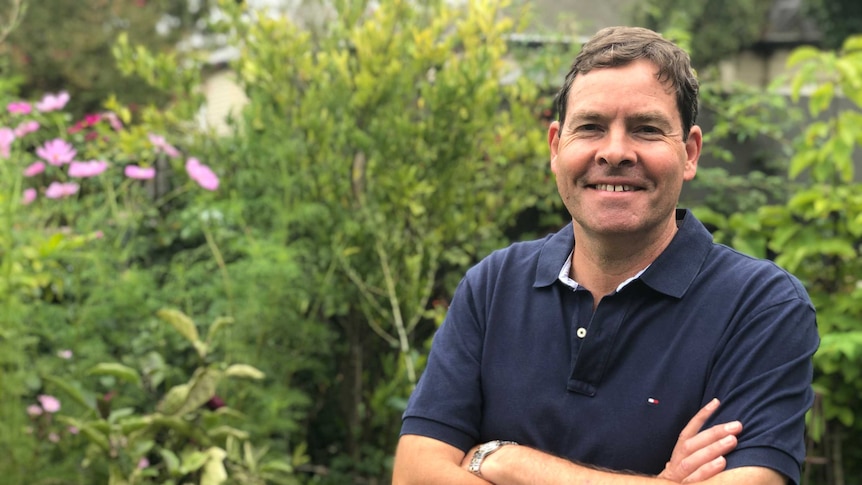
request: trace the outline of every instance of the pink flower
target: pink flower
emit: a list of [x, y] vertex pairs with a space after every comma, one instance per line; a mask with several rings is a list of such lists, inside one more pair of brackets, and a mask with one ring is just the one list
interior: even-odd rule
[[144, 469], [150, 466], [150, 464], [147, 458], [146, 457], [142, 457], [139, 461], [137, 465], [138, 470], [139, 469]]
[[60, 440], [60, 436], [55, 432], [50, 432], [47, 439], [53, 443], [58, 443]]
[[47, 142], [36, 150], [37, 155], [52, 165], [59, 166], [71, 162], [77, 153], [75, 149], [68, 143], [61, 139], [54, 139]]
[[49, 93], [44, 96], [41, 101], [36, 104], [36, 108], [41, 112], [47, 112], [61, 109], [66, 105], [70, 98], [69, 94], [64, 91], [56, 94]]
[[84, 119], [77, 122], [71, 127], [66, 131], [70, 134], [74, 134], [79, 132], [85, 128], [91, 127], [97, 124], [102, 118], [101, 114], [89, 114], [85, 115]]
[[17, 137], [22, 137], [30, 133], [37, 131], [40, 127], [40, 125], [37, 121], [31, 120], [32, 121], [27, 121], [20, 124], [15, 128], [14, 132]]
[[169, 144], [165, 144], [162, 148], [165, 154], [172, 158], [179, 158], [181, 155], [177, 148]]
[[161, 136], [150, 133], [148, 137], [150, 141], [158, 151], [162, 151], [167, 155], [172, 158], [177, 158], [180, 156], [180, 152], [173, 146], [166, 142], [165, 138]]
[[191, 179], [198, 183], [203, 188], [207, 190], [213, 191], [217, 189], [219, 185], [219, 180], [215, 173], [206, 165], [201, 163], [195, 158], [189, 158], [186, 163], [186, 170]]
[[29, 114], [32, 112], [32, 108], [30, 104], [26, 102], [22, 101], [17, 101], [11, 103], [7, 105], [7, 109], [10, 114]]
[[73, 352], [68, 349], [64, 349], [57, 352], [58, 357], [67, 360], [71, 359], [73, 356]]
[[84, 126], [82, 121], [78, 121], [72, 126], [67, 129], [67, 133], [70, 134], [75, 134], [83, 130]]
[[49, 395], [39, 395], [37, 399], [38, 399], [42, 407], [46, 412], [51, 413], [55, 413], [60, 410], [61, 406], [60, 401], [56, 397]]
[[69, 176], [75, 178], [84, 178], [96, 176], [104, 172], [108, 167], [108, 162], [104, 161], [93, 160], [85, 162], [73, 161], [69, 164], [68, 174]]
[[21, 204], [28, 205], [32, 203], [36, 199], [37, 195], [36, 189], [32, 188], [28, 188], [23, 191]]
[[98, 123], [102, 118], [100, 114], [96, 113], [93, 113], [85, 115], [84, 121], [87, 127], [88, 126], [92, 126]]
[[49, 186], [45, 193], [46, 198], [57, 199], [73, 195], [79, 191], [79, 185], [75, 183], [68, 183], [52, 182]]
[[4, 158], [9, 158], [11, 151], [11, 146], [16, 137], [14, 131], [6, 127], [2, 127], [4, 128], [0, 128], [0, 155]]
[[165, 138], [162, 136], [151, 133], [149, 133], [148, 136], [149, 141], [156, 147], [158, 148], [164, 145], [166, 142]]
[[144, 180], [148, 180], [154, 178], [155, 174], [155, 168], [151, 167], [142, 167], [135, 165], [129, 165], [125, 167], [124, 172], [126, 176], [133, 179]]
[[46, 167], [43, 161], [36, 161], [28, 166], [23, 173], [25, 177], [31, 177], [35, 176], [44, 172]]
[[111, 127], [116, 131], [120, 131], [123, 129], [123, 125], [120, 119], [115, 113], [111, 112], [105, 112], [104, 116], [108, 121]]
[[80, 430], [75, 426], [69, 426], [67, 429], [70, 434], [75, 435], [79, 434]]
[[31, 405], [26, 408], [26, 410], [28, 415], [32, 417], [40, 416], [43, 412], [43, 408], [37, 405]]

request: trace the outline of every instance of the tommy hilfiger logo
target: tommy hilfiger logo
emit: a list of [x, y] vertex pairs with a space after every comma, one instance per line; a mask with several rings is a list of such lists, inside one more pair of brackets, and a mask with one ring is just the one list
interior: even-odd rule
[[659, 405], [659, 400], [653, 397], [649, 397], [647, 400], [647, 403], [651, 405]]

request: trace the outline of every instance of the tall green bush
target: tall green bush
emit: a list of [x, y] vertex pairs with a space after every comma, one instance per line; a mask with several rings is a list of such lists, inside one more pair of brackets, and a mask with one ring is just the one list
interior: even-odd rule
[[785, 204], [768, 203], [757, 209], [723, 216], [709, 210], [698, 211], [704, 218], [718, 227], [717, 238], [758, 257], [774, 257], [775, 262], [799, 277], [808, 290], [818, 312], [821, 346], [814, 359], [816, 372], [814, 384], [820, 398], [809, 418], [809, 436], [817, 446], [810, 449], [813, 456], [827, 452], [828, 475], [837, 483], [844, 483], [842, 479], [862, 476], [862, 447], [862, 422], [857, 415], [861, 405], [860, 370], [862, 366], [862, 241], [862, 186], [855, 174], [853, 156], [858, 145], [862, 144], [862, 37], [848, 37], [840, 51], [822, 51], [810, 46], [796, 49], [787, 64], [796, 71], [791, 84], [793, 101], [799, 101], [806, 95], [809, 114], [812, 120], [794, 143], [788, 175], [793, 184]]
[[[393, 0], [378, 2], [335, 2], [330, 18], [305, 25], [255, 12], [229, 1], [220, 3], [228, 17], [220, 27], [240, 53], [231, 64], [251, 102], [234, 122], [237, 135], [218, 144], [212, 156], [231, 168], [227, 179], [261, 258], [277, 258], [281, 247], [290, 247], [303, 269], [301, 287], [282, 289], [304, 297], [301, 307], [285, 311], [295, 319], [325, 325], [335, 336], [332, 360], [324, 364], [323, 380], [315, 384], [322, 400], [311, 412], [308, 435], [314, 459], [330, 464], [332, 481], [346, 480], [338, 470], [357, 476], [382, 476], [395, 442], [402, 406], [421, 370], [425, 341], [464, 267], [503, 242], [503, 231], [513, 224], [519, 211], [536, 205], [551, 206], [553, 197], [537, 103], [539, 88], [519, 74], [519, 68], [508, 49], [506, 36], [518, 27], [497, 2], [478, 0], [456, 7], [444, 2], [415, 3]], [[276, 315], [285, 308], [281, 304], [256, 329], [275, 345], [261, 347], [263, 358], [275, 363], [287, 322]]]

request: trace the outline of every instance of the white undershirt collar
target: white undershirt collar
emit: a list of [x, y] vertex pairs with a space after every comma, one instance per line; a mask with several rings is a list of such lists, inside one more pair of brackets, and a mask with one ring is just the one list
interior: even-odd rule
[[[565, 285], [573, 289], [578, 289], [579, 284], [569, 276], [571, 273], [571, 267], [573, 254], [573, 250], [564, 263], [560, 271], [558, 278]], [[616, 288], [615, 292], [618, 292], [627, 285], [641, 276], [649, 266], [643, 269], [633, 276], [625, 280]]]

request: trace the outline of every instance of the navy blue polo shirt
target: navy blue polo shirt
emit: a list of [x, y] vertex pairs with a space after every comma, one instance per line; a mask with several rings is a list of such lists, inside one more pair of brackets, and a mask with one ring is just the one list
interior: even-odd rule
[[427, 366], [404, 414], [402, 434], [418, 434], [441, 440], [465, 451], [479, 443], [495, 439], [512, 440], [577, 462], [653, 475], [662, 472], [682, 428], [714, 396], [723, 402], [706, 426], [736, 420], [744, 424], [736, 449], [727, 456], [727, 468], [758, 466], [773, 468], [798, 483], [804, 452], [804, 415], [813, 402], [811, 358], [819, 343], [813, 306], [799, 281], [771, 262], [753, 258], [713, 242], [710, 232], [691, 214], [680, 209], [677, 214], [679, 230], [666, 250], [637, 278], [603, 299], [595, 310], [589, 291], [564, 285], [558, 277], [574, 245], [572, 224], [542, 240], [518, 243], [493, 253], [468, 271], [455, 292], [447, 317], [435, 336]]

